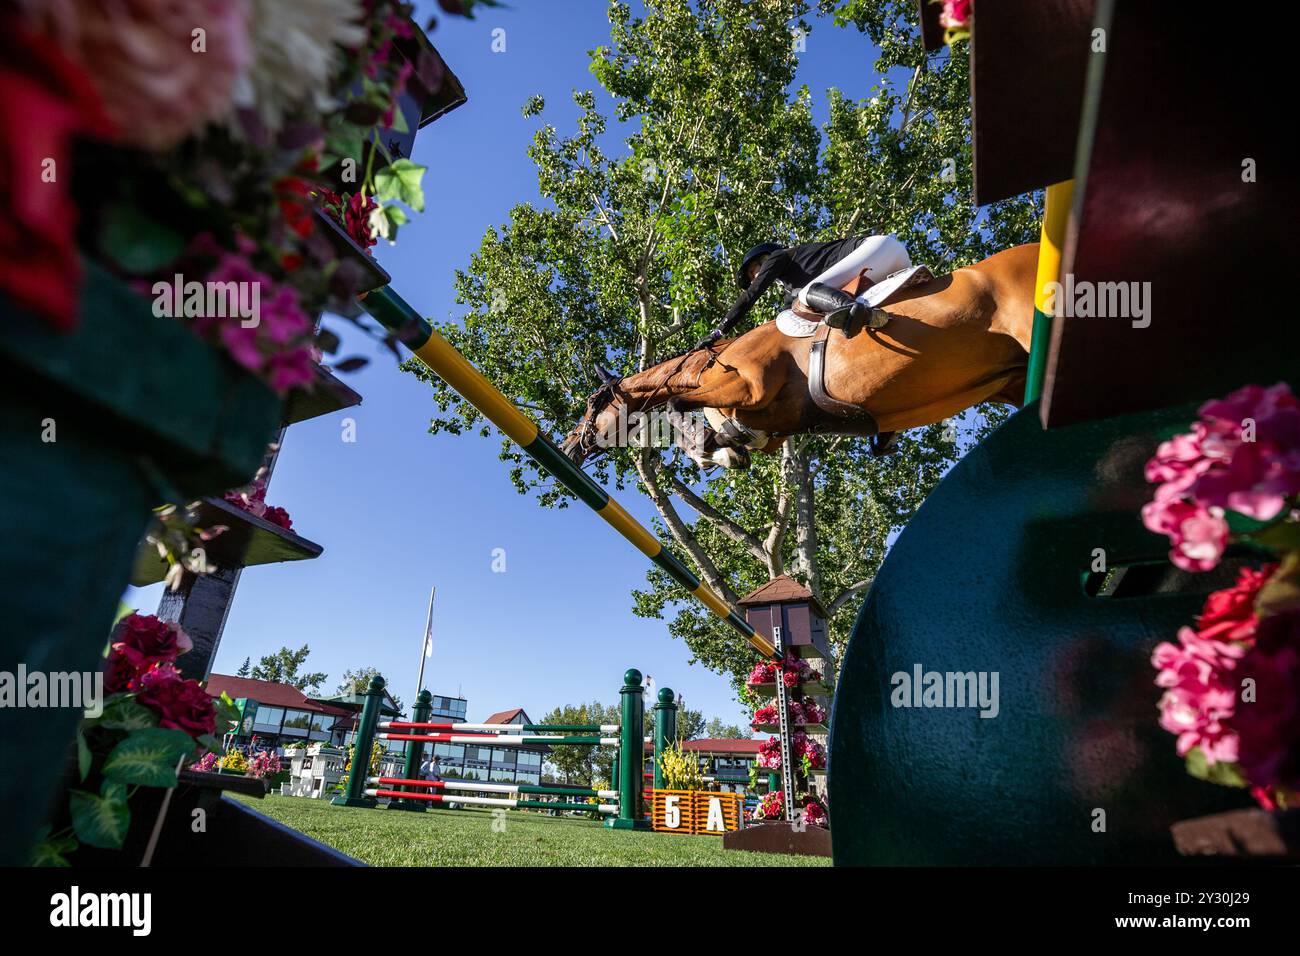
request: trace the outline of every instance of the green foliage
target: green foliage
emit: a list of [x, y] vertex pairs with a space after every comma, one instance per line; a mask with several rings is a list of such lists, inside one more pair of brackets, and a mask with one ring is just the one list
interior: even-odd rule
[[708, 739], [749, 739], [752, 735], [749, 730], [733, 725], [725, 724], [720, 718], [712, 718], [708, 722], [703, 736]]
[[154, 787], [174, 787], [177, 782], [177, 769], [180, 759], [194, 751], [196, 742], [182, 730], [153, 727], [134, 731], [115, 746], [106, 759], [103, 769], [106, 778], [120, 783]]
[[81, 843], [91, 846], [108, 849], [120, 848], [126, 836], [131, 821], [125, 786], [106, 780], [99, 795], [79, 790], [70, 791], [69, 800], [74, 832]]
[[[539, 203], [518, 203], [505, 224], [490, 228], [455, 285], [464, 314], [438, 329], [552, 436], [568, 431], [598, 383], [593, 364], [628, 373], [684, 348], [717, 324], [734, 295], [733, 269], [743, 249], [760, 240], [799, 242], [858, 233], [896, 233], [915, 259], [942, 272], [1036, 237], [1042, 207], [1037, 197], [1021, 197], [978, 210], [971, 205], [969, 85], [965, 46], [927, 62], [920, 47], [914, 4], [903, 0], [861, 0], [819, 7], [865, 33], [880, 48], [875, 85], [860, 91], [829, 91], [829, 121], [820, 130], [812, 118], [810, 90], [793, 86], [797, 57], [790, 30], [835, 29], [828, 15], [810, 24], [805, 0], [646, 0], [644, 18], [619, 1], [609, 4], [610, 43], [591, 52], [591, 73], [607, 95], [576, 91], [577, 123], [565, 133], [548, 121], [542, 97], [529, 97], [523, 115], [543, 119], [529, 151], [538, 173]], [[841, 649], [855, 611], [891, 541], [957, 457], [1005, 415], [1000, 409], [966, 412], [955, 429], [937, 425], [907, 433], [896, 456], [872, 460], [861, 440], [806, 436], [790, 441], [778, 456], [757, 456], [749, 471], [704, 474], [677, 452], [618, 450], [593, 463], [592, 475], [616, 490], [631, 486], [649, 494], [661, 518], [653, 530], [730, 601], [786, 571], [808, 585], [829, 609], [832, 644]], [[685, 641], [697, 660], [740, 684], [753, 659], [747, 647], [658, 570], [650, 570], [647, 587], [633, 594], [634, 613], [668, 620], [670, 634]], [[486, 421], [440, 379], [410, 361], [403, 367], [429, 384], [438, 407], [429, 432], [490, 434]], [[501, 450], [515, 488], [545, 506], [566, 507], [568, 494], [506, 441]], [[756, 323], [770, 317], [779, 298], [775, 290], [753, 313]]]
[[273, 654], [262, 657], [257, 665], [253, 667], [251, 677], [256, 679], [291, 685], [301, 691], [313, 692], [327, 679], [327, 674], [318, 672], [300, 674], [299, 669], [303, 667], [310, 653], [309, 646], [305, 644], [296, 651], [284, 646]]
[[[612, 778], [615, 748], [577, 745], [555, 746], [545, 759], [559, 781], [573, 785], [592, 786], [591, 781], [597, 777]], [[544, 724], [618, 724], [622, 720], [618, 705], [609, 706], [596, 701], [583, 704], [557, 707], [546, 714], [538, 722]]]

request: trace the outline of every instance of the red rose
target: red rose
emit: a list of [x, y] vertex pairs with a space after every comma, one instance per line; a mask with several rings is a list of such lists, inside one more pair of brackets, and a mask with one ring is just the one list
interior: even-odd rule
[[140, 679], [139, 702], [159, 714], [161, 727], [181, 730], [195, 737], [214, 733], [216, 725], [215, 707], [212, 700], [197, 681], [183, 678], [172, 665], [163, 664], [143, 674]]
[[292, 530], [292, 522], [287, 512], [284, 508], [277, 506], [267, 506], [265, 511], [262, 516], [266, 520], [286, 530]]
[[192, 643], [177, 624], [162, 621], [153, 615], [141, 615], [133, 613], [121, 621], [114, 635], [112, 650], [125, 657], [136, 670], [142, 672], [154, 664], [171, 662], [181, 653], [186, 652], [192, 648]]
[[286, 225], [293, 232], [300, 237], [310, 236], [314, 230], [313, 209], [311, 198], [314, 186], [301, 178], [293, 176], [286, 176], [277, 181], [275, 185], [279, 206]]
[[1213, 639], [1226, 642], [1237, 641], [1249, 641], [1254, 637], [1257, 621], [1254, 605], [1259, 590], [1275, 569], [1277, 565], [1269, 565], [1257, 571], [1249, 568], [1242, 568], [1237, 582], [1233, 587], [1211, 593], [1198, 620], [1198, 635], [1204, 639]]
[[137, 681], [141, 673], [140, 669], [133, 664], [123, 655], [111, 648], [104, 667], [104, 677], [105, 691], [110, 694], [122, 692], [129, 692], [138, 689]]
[[79, 271], [75, 242], [77, 210], [67, 191], [72, 171], [71, 144], [79, 136], [108, 138], [113, 130], [87, 77], [46, 38], [30, 32], [13, 17], [0, 17], [0, 289], [15, 303], [65, 331], [75, 327]]

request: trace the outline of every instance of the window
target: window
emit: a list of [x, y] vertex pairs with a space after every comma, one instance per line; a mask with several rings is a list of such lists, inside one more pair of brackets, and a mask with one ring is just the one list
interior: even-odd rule
[[254, 732], [279, 733], [281, 725], [285, 712], [283, 708], [259, 706], [255, 714], [253, 726]]
[[310, 731], [312, 719], [314, 715], [310, 712], [293, 710], [284, 710], [285, 719], [280, 732], [286, 736], [306, 737]]

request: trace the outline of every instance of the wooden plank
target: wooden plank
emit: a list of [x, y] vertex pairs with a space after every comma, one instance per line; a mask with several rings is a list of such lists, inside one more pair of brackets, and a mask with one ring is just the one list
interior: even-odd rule
[[[1062, 316], [1054, 322], [1041, 411], [1043, 424], [1054, 426], [1219, 396], [1251, 381], [1267, 385], [1294, 376], [1300, 336], [1283, 290], [1286, 273], [1300, 251], [1293, 221], [1298, 189], [1284, 149], [1289, 136], [1277, 112], [1275, 95], [1289, 88], [1286, 61], [1266, 48], [1257, 17], [1217, 18], [1207, 47], [1204, 20], [1169, 16], [1166, 8], [1138, 0], [1117, 0], [1100, 8], [1109, 48], [1102, 69], [1089, 76], [1074, 200], [1060, 271], [1078, 283], [1138, 283], [1150, 306], [1146, 318]], [[1243, 181], [1243, 163], [1254, 161], [1258, 182]]]
[[1000, 0], [976, 5], [970, 43], [972, 107], [972, 140], [975, 204], [982, 205], [1041, 188], [1070, 178], [1073, 170], [1078, 127], [1088, 61], [1095, 0]]

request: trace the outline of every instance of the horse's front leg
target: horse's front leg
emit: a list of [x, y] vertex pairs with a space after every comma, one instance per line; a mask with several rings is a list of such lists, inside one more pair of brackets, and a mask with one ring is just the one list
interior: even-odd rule
[[748, 449], [724, 446], [718, 434], [704, 422], [687, 412], [682, 411], [674, 400], [667, 405], [666, 416], [676, 442], [698, 466], [706, 469], [717, 466], [730, 469], [749, 467], [750, 459]]

